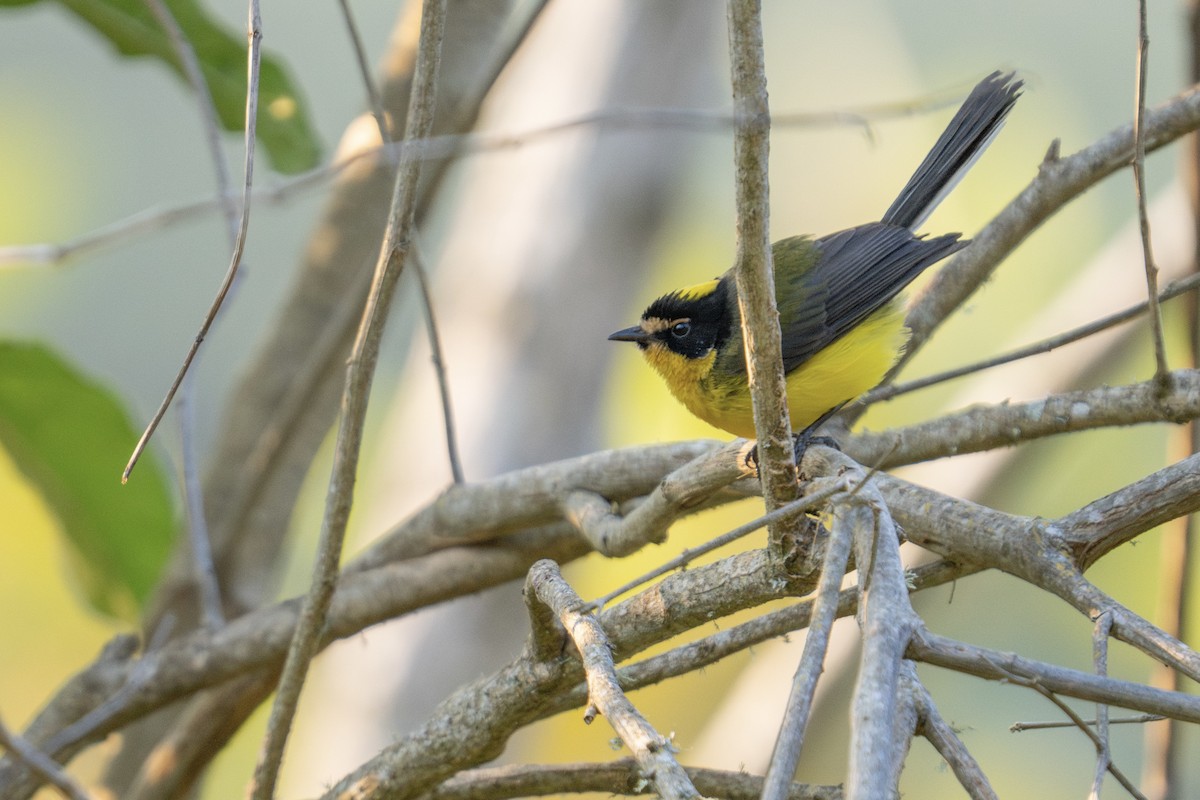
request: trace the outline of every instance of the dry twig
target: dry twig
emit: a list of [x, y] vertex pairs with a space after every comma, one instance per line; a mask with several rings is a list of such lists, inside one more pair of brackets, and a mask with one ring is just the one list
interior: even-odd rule
[[[588, 685], [589, 709], [584, 722], [591, 722], [593, 708], [605, 717], [637, 761], [643, 775], [654, 784], [657, 795], [668, 800], [701, 797], [676, 759], [670, 741], [657, 732], [628, 699], [620, 687], [608, 638], [597, 619], [584, 612], [585, 604], [562, 577], [557, 564], [547, 559], [532, 565], [526, 584], [526, 600], [543, 604], [564, 629], [574, 645], [583, 667]], [[540, 614], [533, 614], [534, 641], [543, 640], [551, 634]], [[549, 658], [554, 654], [541, 653], [538, 657]]]

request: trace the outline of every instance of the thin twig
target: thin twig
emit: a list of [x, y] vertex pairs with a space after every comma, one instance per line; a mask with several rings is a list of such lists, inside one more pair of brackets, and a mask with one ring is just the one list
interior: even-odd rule
[[1158, 303], [1157, 277], [1158, 271], [1153, 255], [1145, 188], [1145, 135], [1144, 130], [1146, 78], [1149, 43], [1146, 0], [1138, 0], [1138, 30], [1136, 72], [1135, 105], [1133, 132], [1134, 153], [1133, 158], [1133, 171], [1144, 262], [1144, 266], [1149, 306], [1149, 318], [1154, 344], [1156, 367], [1156, 379], [1165, 389], [1169, 370], [1166, 356], [1161, 313]]
[[831, 631], [839, 603], [839, 592], [854, 541], [854, 529], [845, 513], [837, 513], [840, 507], [836, 505], [819, 583], [812, 607], [812, 616], [799, 663], [795, 672], [786, 708], [766, 775], [762, 796], [763, 800], [781, 800], [786, 796], [796, 771], [813, 703], [818, 678], [821, 674]]
[[[219, 580], [213, 559], [200, 476], [196, 442], [195, 371], [189, 370], [179, 394], [178, 421], [180, 431], [182, 472], [188, 535], [205, 624], [214, 630], [225, 623], [221, 599]], [[193, 48], [163, 0], [143, 0], [168, 36], [199, 106], [202, 126], [213, 167], [218, 193], [225, 216], [231, 251], [237, 245], [239, 211], [234, 197], [231, 177], [222, 147], [218, 116], [211, 92]]]
[[[1044, 721], [1040, 722], [1016, 722], [1009, 726], [1009, 731], [1013, 733], [1021, 733], [1026, 731], [1059, 729], [1069, 727], [1075, 727], [1075, 723], [1060, 721]], [[1143, 724], [1169, 719], [1161, 714], [1142, 714], [1130, 717], [1109, 718], [1108, 722], [1109, 726], [1123, 724]], [[1093, 726], [1098, 724], [1097, 719], [1083, 720], [1086, 725]]]
[[657, 795], [665, 800], [684, 800], [701, 797], [674, 756], [670, 740], [658, 733], [627, 698], [617, 679], [611, 643], [597, 619], [583, 611], [585, 604], [563, 578], [556, 563], [542, 559], [530, 569], [526, 585], [526, 597], [535, 596], [557, 618], [574, 644], [585, 671], [591, 708], [602, 714], [637, 760], [643, 775], [654, 784]]
[[[1145, 313], [1150, 306], [1149, 301], [1144, 301], [1060, 334], [998, 356], [903, 383], [882, 385], [870, 391], [858, 401], [865, 405], [892, 399], [898, 396], [982, 371], [1048, 352], [1091, 336], [1099, 332], [1129, 321]], [[1188, 293], [1200, 286], [1200, 273], [1170, 283], [1160, 291], [1157, 297], [1160, 303]]]
[[445, 361], [424, 259], [418, 236], [413, 233], [409, 255], [410, 263], [416, 277], [427, 327], [427, 334], [431, 352], [431, 358], [438, 384], [442, 409], [448, 457], [454, 482], [459, 485], [465, 483], [464, 473], [457, 443], [456, 430]]
[[[405, 151], [415, 151], [410, 157], [428, 161], [465, 158], [472, 155], [518, 149], [585, 127], [650, 130], [683, 128], [716, 133], [728, 131], [735, 118], [727, 112], [686, 109], [617, 107], [591, 112], [541, 127], [513, 133], [446, 134], [417, 141], [407, 141], [358, 150], [335, 161], [270, 186], [257, 188], [250, 194], [255, 203], [281, 203], [325, 183], [360, 161], [376, 157], [381, 151], [398, 155]], [[165, 208], [144, 210], [60, 243], [35, 243], [0, 246], [0, 269], [32, 264], [55, 265], [88, 252], [192, 220], [222, 207], [223, 198], [213, 197]], [[823, 127], [907, 116], [949, 104], [940, 96], [928, 102], [913, 101], [832, 112], [779, 114], [772, 118], [772, 127]], [[1189, 120], [1196, 99], [1187, 91], [1154, 110], [1149, 117], [1151, 141], [1146, 144], [1150, 150], [1164, 146], [1195, 127]], [[1090, 165], [1084, 189], [1119, 167], [1110, 160], [1116, 142], [1110, 139], [1096, 144], [1082, 161]], [[1056, 179], [1073, 183], [1079, 176], [1072, 172]], [[1070, 186], [1070, 197], [1083, 189]]]
[[204, 508], [203, 489], [196, 450], [196, 409], [194, 385], [194, 373], [189, 373], [178, 396], [177, 415], [180, 423], [184, 495], [186, 502], [188, 538], [205, 627], [215, 630], [226, 624], [220, 588], [220, 579], [214, 560], [210, 535]]
[[89, 793], [59, 764], [11, 730], [0, 719], [0, 746], [46, 782], [52, 785], [68, 800], [90, 800]]
[[[415, 230], [411, 237], [410, 261], [417, 278], [422, 306], [425, 316], [432, 360], [439, 389], [447, 446], [448, 457], [454, 483], [461, 484], [465, 482], [456, 436], [453, 411], [445, 362], [424, 259]], [[347, 0], [339, 0], [358, 63], [361, 78], [367, 91], [370, 105], [383, 143], [387, 145], [393, 144], [394, 138], [381, 96], [368, 65], [365, 50], [354, 17]]]
[[369, 106], [376, 121], [381, 137], [381, 142], [388, 143], [394, 141], [381, 96], [368, 63], [366, 52], [348, 0], [338, 0], [356, 58], [360, 73], [360, 78], [367, 92]]
[[[754, 421], [758, 440], [759, 469], [767, 512], [794, 501], [799, 494], [786, 395], [781, 339], [774, 286], [769, 220], [769, 188], [768, 165], [770, 124], [760, 0], [729, 0], [728, 7], [733, 103], [736, 121], [734, 154], [736, 176], [737, 246], [735, 276], [749, 384], [753, 398]], [[769, 525], [769, 540], [776, 555], [782, 555], [786, 525]]]
[[[1065, 702], [1042, 684], [1040, 678], [1035, 676], [1028, 676], [1009, 671], [999, 664], [993, 664], [996, 668], [1007, 675], [1007, 680], [1019, 686], [1031, 689], [1044, 697], [1060, 709], [1064, 715], [1068, 717], [1076, 728], [1082, 731], [1092, 742], [1099, 752], [1104, 746], [1096, 732]], [[1130, 795], [1138, 800], [1146, 800], [1129, 779], [1109, 758], [1106, 763], [1106, 771], [1114, 777]]]
[[[680, 108], [615, 107], [589, 112], [557, 122], [519, 132], [446, 134], [418, 140], [395, 142], [356, 150], [340, 159], [266, 187], [257, 188], [250, 194], [255, 203], [281, 203], [327, 182], [360, 161], [382, 154], [397, 160], [406, 152], [412, 158], [424, 161], [455, 160], [481, 154], [520, 149], [587, 127], [603, 129], [673, 130], [684, 129], [721, 134], [734, 126], [734, 116], [728, 112]], [[226, 198], [218, 196], [161, 209], [147, 209], [60, 243], [36, 243], [0, 246], [0, 269], [33, 264], [54, 265], [95, 250], [190, 221], [224, 206]], [[794, 112], [773, 117], [774, 127], [827, 127], [843, 125], [861, 125], [869, 132], [871, 122], [928, 112], [955, 102], [956, 96], [949, 95], [828, 112]]]
[[[398, 167], [389, 218], [372, 285], [347, 367], [334, 459], [311, 584], [285, 662], [260, 758], [255, 772], [251, 796], [256, 800], [270, 800], [273, 796], [283, 753], [310, 663], [319, 646], [333, 592], [352, 503], [367, 406], [382, 337], [395, 286], [405, 262], [414, 221], [420, 162], [402, 160]], [[422, 6], [420, 39], [405, 137], [427, 137], [432, 129], [445, 19], [445, 0], [430, 0]]]
[[257, 123], [257, 114], [262, 32], [258, 0], [249, 0], [247, 101], [246, 106], [244, 180], [241, 207], [241, 217], [228, 269], [215, 298], [177, 374], [160, 405], [139, 440], [122, 474], [122, 483], [127, 482], [133, 469], [171, 403], [236, 278], [244, 250], [248, 230], [250, 206], [250, 191], [252, 185]]
[[[1109, 706], [1105, 703], [1098, 703], [1095, 724], [1097, 758], [1090, 797], [1099, 800], [1105, 775], [1111, 763], [1111, 751], [1109, 735]], [[1112, 612], [1105, 611], [1096, 616], [1093, 628], [1093, 661], [1096, 674], [1105, 678], [1108, 673], [1108, 642], [1113, 622]]]
[[[1191, 625], [1198, 521], [1196, 515], [1187, 515], [1163, 527], [1159, 560], [1159, 586], [1156, 617], [1160, 627], [1181, 640]], [[1168, 798], [1184, 796], [1182, 768], [1192, 759], [1185, 742], [1183, 725], [1168, 719], [1163, 725], [1147, 726], [1144, 735], [1144, 758], [1141, 784], [1149, 797]], [[1188, 271], [1192, 279], [1200, 279], [1200, 137], [1192, 136], [1187, 141], [1182, 172], [1190, 206], [1193, 243]], [[1200, 298], [1193, 294], [1189, 297], [1182, 314], [1185, 332], [1184, 357], [1192, 371], [1200, 365]], [[1200, 83], [1200, 0], [1187, 2], [1186, 46], [1189, 53], [1189, 75], [1191, 83]], [[1171, 438], [1170, 448], [1181, 459], [1200, 452], [1200, 427], [1194, 419], [1179, 428]], [[1150, 679], [1152, 684], [1161, 688], [1182, 690], [1183, 677], [1168, 664], [1155, 664]]]

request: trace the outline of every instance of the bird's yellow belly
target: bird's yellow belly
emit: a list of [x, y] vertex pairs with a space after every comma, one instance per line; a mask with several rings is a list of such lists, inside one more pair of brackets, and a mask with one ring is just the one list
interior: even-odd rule
[[[794, 431], [802, 431], [830, 409], [855, 398], [877, 385], [902, 352], [908, 334], [899, 305], [893, 301], [844, 336], [828, 346], [786, 376], [790, 423]], [[676, 398], [696, 416], [713, 425], [737, 436], [752, 438], [756, 437], [751, 398], [745, 377], [718, 378], [711, 373], [715, 353], [679, 365], [680, 358], [670, 365], [651, 363], [663, 375]]]

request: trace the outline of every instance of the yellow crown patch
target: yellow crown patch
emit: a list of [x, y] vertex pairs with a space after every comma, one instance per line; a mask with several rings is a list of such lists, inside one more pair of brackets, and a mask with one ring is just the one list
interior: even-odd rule
[[719, 282], [719, 278], [717, 278], [698, 284], [680, 289], [673, 293], [680, 299], [686, 301], [701, 299], [710, 295], [715, 291]]

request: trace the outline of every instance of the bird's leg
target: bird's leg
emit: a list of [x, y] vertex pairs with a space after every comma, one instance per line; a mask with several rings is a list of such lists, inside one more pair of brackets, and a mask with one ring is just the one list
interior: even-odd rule
[[793, 434], [793, 444], [795, 463], [799, 466], [808, 447], [813, 445], [826, 446], [841, 451], [840, 444], [832, 437], [815, 435], [816, 426], [811, 426], [797, 434]]
[[826, 412], [800, 432], [793, 435], [793, 444], [795, 463], [799, 467], [806, 451], [810, 445], [824, 445], [840, 451], [841, 449], [839, 444], [833, 437], [816, 435], [816, 431], [838, 412], [849, 401], [843, 401]]
[[[799, 467], [806, 451], [810, 445], [821, 445], [830, 447], [836, 450], [841, 450], [839, 443], [832, 437], [815, 435], [817, 430], [844, 406], [844, 401], [823, 414], [815, 421], [800, 432], [792, 434], [793, 441], [794, 463]], [[752, 468], [761, 479], [758, 445], [754, 444], [746, 458], [747, 467]]]

